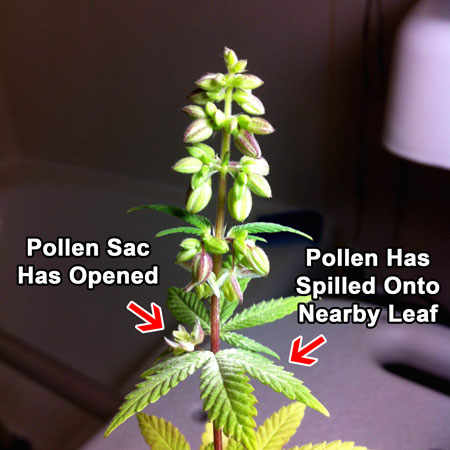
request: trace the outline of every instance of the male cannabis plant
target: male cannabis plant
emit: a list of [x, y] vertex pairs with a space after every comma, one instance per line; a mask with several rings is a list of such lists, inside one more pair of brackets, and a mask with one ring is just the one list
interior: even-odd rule
[[[234, 331], [268, 323], [282, 318], [296, 310], [299, 302], [308, 302], [311, 298], [295, 296], [262, 301], [234, 315], [235, 308], [243, 302], [245, 289], [251, 279], [268, 276], [270, 266], [268, 257], [258, 243], [264, 240], [259, 233], [288, 232], [311, 238], [298, 230], [273, 223], [255, 222], [225, 227], [226, 204], [230, 217], [241, 223], [250, 215], [253, 194], [263, 197], [271, 197], [271, 188], [265, 177], [269, 174], [269, 166], [254, 135], [265, 135], [275, 131], [270, 123], [259, 116], [265, 113], [263, 103], [251, 92], [263, 84], [261, 79], [245, 72], [247, 61], [238, 59], [234, 51], [225, 47], [224, 56], [227, 73], [207, 73], [196, 81], [197, 88], [188, 97], [192, 104], [181, 109], [193, 119], [183, 136], [189, 155], [181, 159], [172, 167], [176, 172], [192, 175], [186, 198], [186, 209], [165, 205], [149, 205], [131, 209], [149, 209], [168, 213], [185, 221], [190, 225], [160, 231], [156, 237], [177, 233], [185, 233], [195, 236], [183, 239], [175, 262], [192, 274], [185, 288], [171, 287], [168, 293], [167, 306], [180, 323], [171, 340], [166, 338], [169, 349], [152, 367], [142, 374], [144, 380], [128, 395], [106, 432], [105, 437], [127, 419], [156, 401], [197, 369], [201, 370], [200, 390], [204, 409], [213, 425], [213, 440], [204, 443], [202, 448], [221, 450], [225, 444], [228, 449], [268, 450], [281, 448], [287, 440], [278, 439], [278, 447], [261, 445], [261, 432], [255, 431], [256, 399], [252, 394], [253, 389], [246, 374], [293, 400], [310, 407], [328, 416], [328, 411], [294, 375], [260, 353], [280, 359], [274, 351], [258, 342]], [[140, 413], [138, 417], [143, 431], [152, 449], [186, 450], [190, 447], [175, 427], [162, 419]], [[218, 173], [217, 211], [214, 225], [209, 219], [197, 214], [208, 205], [212, 196], [212, 177]], [[204, 142], [219, 130], [223, 133], [220, 154]], [[231, 137], [242, 156], [238, 161], [230, 158]], [[205, 333], [211, 336], [210, 351], [201, 348]], [[246, 113], [231, 114], [233, 101]], [[231, 345], [232, 349], [220, 350], [220, 339]], [[333, 449], [353, 448], [353, 444], [339, 447], [333, 444]], [[234, 181], [227, 193], [227, 177]], [[224, 101], [223, 111], [216, 105]], [[194, 327], [191, 333], [185, 326]]]

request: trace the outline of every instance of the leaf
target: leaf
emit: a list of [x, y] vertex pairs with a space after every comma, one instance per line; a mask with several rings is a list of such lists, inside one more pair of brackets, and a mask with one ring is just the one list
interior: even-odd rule
[[238, 329], [247, 328], [265, 324], [282, 318], [296, 311], [298, 303], [306, 303], [312, 300], [310, 296], [292, 296], [257, 303], [235, 315], [227, 322], [223, 324], [222, 331], [232, 331]]
[[261, 237], [254, 235], [248, 235], [247, 238], [255, 241], [260, 241], [265, 243], [269, 242], [267, 240]]
[[144, 437], [146, 442], [152, 450], [190, 450], [190, 447], [185, 438], [175, 426], [171, 423], [155, 416], [150, 416], [144, 413], [138, 413], [137, 416], [141, 432]]
[[298, 428], [304, 415], [305, 406], [297, 402], [294, 402], [287, 406], [283, 406], [278, 412], [276, 412], [259, 427], [256, 434], [257, 446], [258, 450], [282, 450], [283, 447], [290, 439], [294, 435]]
[[193, 214], [189, 213], [186, 209], [173, 206], [169, 205], [163, 205], [156, 204], [152, 205], [148, 205], [135, 207], [128, 210], [127, 212], [131, 212], [144, 209], [149, 209], [169, 214], [179, 218], [202, 230], [206, 230], [211, 228], [211, 222], [207, 218], [197, 214]]
[[231, 438], [230, 438], [227, 445], [226, 450], [244, 450], [244, 447], [238, 442], [235, 439]]
[[267, 233], [284, 232], [288, 232], [300, 235], [310, 240], [313, 240], [312, 237], [307, 234], [293, 228], [286, 226], [274, 223], [266, 222], [255, 222], [253, 223], [247, 223], [242, 225], [238, 225], [232, 228], [230, 231], [240, 231], [245, 230], [249, 233]]
[[301, 381], [294, 377], [292, 373], [284, 370], [282, 366], [274, 365], [272, 361], [265, 357], [256, 353], [238, 349], [223, 350], [223, 352], [228, 352], [227, 359], [234, 361], [242, 367], [244, 372], [257, 379], [263, 384], [270, 386], [273, 390], [282, 394], [291, 400], [295, 400], [308, 406], [327, 416], [330, 414], [325, 407], [311, 394], [309, 389], [305, 387]]
[[[207, 421], [205, 426], [205, 430], [202, 435], [202, 443], [199, 449], [200, 450], [209, 450], [211, 443], [212, 445], [211, 449], [214, 450], [214, 445], [213, 426], [212, 422]], [[228, 444], [228, 438], [224, 435], [222, 435], [222, 444], [224, 449], [226, 449]]]
[[208, 412], [208, 419], [215, 422], [215, 427], [222, 428], [226, 436], [231, 436], [240, 442], [249, 450], [257, 450], [254, 429], [256, 425], [253, 419], [257, 412], [254, 406], [256, 399], [251, 393], [253, 389], [239, 364], [227, 357], [226, 351], [220, 351], [214, 355], [212, 353], [207, 363], [203, 366], [200, 385], [201, 397], [204, 401], [203, 409]]
[[179, 356], [172, 355], [163, 359], [154, 366], [141, 375], [148, 380], [137, 385], [135, 390], [127, 395], [118, 412], [113, 418], [108, 428], [105, 433], [105, 438], [117, 427], [130, 417], [143, 409], [150, 403], [156, 402], [161, 396], [166, 394], [172, 388], [185, 379], [199, 368], [204, 365], [212, 353], [207, 351], [185, 353]]
[[327, 444], [326, 442], [321, 443], [313, 445], [314, 444], [307, 444], [300, 447], [297, 446], [290, 449], [291, 450], [369, 450], [365, 447], [359, 446], [354, 447], [354, 442], [348, 442], [334, 441]]
[[174, 287], [170, 287], [168, 291], [167, 305], [170, 310], [178, 322], [190, 326], [194, 326], [196, 322], [197, 316], [204, 331], [208, 331], [210, 328], [210, 316], [202, 300], [196, 296], [194, 292], [186, 292], [182, 289]]
[[172, 228], [164, 230], [161, 231], [156, 234], [155, 237], [161, 237], [172, 234], [179, 233], [185, 233], [198, 235], [202, 235], [202, 231], [200, 229], [191, 227], [175, 227], [177, 228]]
[[254, 352], [260, 352], [265, 353], [278, 359], [280, 359], [279, 355], [271, 349], [248, 337], [237, 333], [229, 332], [223, 332], [220, 336], [224, 341], [233, 346], [244, 350], [248, 350]]
[[[239, 300], [232, 302], [222, 299], [221, 304], [220, 316], [220, 320], [221, 324], [222, 324], [231, 317], [231, 316], [236, 308], [239, 304]], [[239, 278], [238, 281], [239, 283]], [[242, 291], [242, 286], [241, 289]]]

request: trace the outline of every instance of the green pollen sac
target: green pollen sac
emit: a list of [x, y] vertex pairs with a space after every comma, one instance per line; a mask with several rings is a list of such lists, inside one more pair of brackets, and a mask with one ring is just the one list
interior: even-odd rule
[[212, 189], [210, 183], [206, 182], [196, 189], [194, 189], [189, 192], [186, 204], [186, 210], [191, 213], [195, 214], [199, 212], [205, 208], [208, 204], [211, 198], [212, 194]]
[[237, 197], [236, 192], [235, 185], [229, 191], [227, 200], [228, 208], [230, 215], [237, 221], [241, 222], [245, 220], [251, 212], [252, 204], [252, 198], [250, 190], [245, 187], [243, 195]]
[[268, 258], [266, 254], [260, 247], [255, 246], [248, 249], [246, 256], [246, 262], [250, 268], [258, 274], [263, 276], [267, 276], [270, 270], [270, 263]]

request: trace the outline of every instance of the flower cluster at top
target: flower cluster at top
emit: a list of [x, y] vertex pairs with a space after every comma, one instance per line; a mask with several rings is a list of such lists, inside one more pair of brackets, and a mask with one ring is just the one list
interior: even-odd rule
[[[234, 184], [228, 194], [228, 211], [235, 220], [242, 222], [248, 217], [252, 206], [252, 193], [262, 197], [271, 197], [271, 188], [265, 177], [269, 172], [267, 161], [262, 157], [260, 147], [254, 134], [271, 134], [275, 130], [270, 123], [261, 117], [252, 117], [243, 113], [231, 115], [231, 101], [236, 102], [247, 114], [262, 115], [265, 111], [261, 100], [252, 94], [252, 90], [261, 86], [264, 82], [255, 75], [244, 73], [247, 61], [238, 59], [234, 51], [226, 48], [223, 56], [229, 73], [207, 73], [196, 82], [197, 88], [187, 98], [195, 104], [186, 106], [181, 110], [195, 119], [187, 128], [184, 135], [184, 142], [191, 144], [187, 149], [190, 156], [181, 159], [173, 167], [174, 171], [192, 175], [190, 186], [186, 201], [186, 209], [192, 213], [198, 213], [207, 206], [212, 196], [211, 177], [217, 172], [230, 174], [234, 179]], [[238, 161], [229, 161], [229, 154], [219, 157], [211, 147], [203, 143], [216, 131], [222, 129], [231, 135], [237, 148], [244, 156]], [[215, 105], [221, 101], [225, 101], [224, 111]]]
[[[186, 198], [186, 210], [192, 214], [196, 214], [206, 207], [212, 196], [211, 178], [217, 172], [223, 179], [229, 175], [233, 178], [234, 182], [227, 195], [228, 210], [232, 218], [241, 223], [247, 218], [252, 208], [252, 193], [262, 197], [271, 197], [271, 188], [265, 177], [269, 174], [269, 165], [262, 155], [255, 135], [271, 134], [275, 130], [269, 122], [259, 116], [265, 113], [262, 102], [251, 91], [264, 83], [260, 78], [245, 72], [247, 60], [239, 60], [232, 50], [225, 47], [224, 58], [228, 73], [207, 73], [196, 82], [197, 88], [187, 97], [193, 103], [181, 109], [193, 119], [184, 133], [184, 142], [190, 144], [187, 148], [189, 155], [178, 161], [172, 168], [177, 172], [192, 175]], [[240, 279], [268, 276], [270, 266], [267, 254], [255, 244], [258, 238], [239, 226], [230, 228], [226, 235], [213, 229], [204, 230], [198, 238], [187, 238], [180, 243], [181, 248], [175, 262], [191, 272], [192, 279], [184, 289], [188, 292], [195, 289], [198, 298], [208, 298], [212, 295], [231, 301], [244, 301]], [[190, 351], [197, 340], [182, 332], [171, 345], [179, 351]], [[222, 147], [220, 155], [210, 146], [203, 143], [218, 130], [222, 130]], [[221, 270], [214, 272], [213, 256], [229, 254]], [[230, 137], [242, 155], [238, 162], [230, 160]], [[244, 111], [233, 115], [231, 111], [233, 101]], [[216, 105], [224, 101], [223, 111]]]

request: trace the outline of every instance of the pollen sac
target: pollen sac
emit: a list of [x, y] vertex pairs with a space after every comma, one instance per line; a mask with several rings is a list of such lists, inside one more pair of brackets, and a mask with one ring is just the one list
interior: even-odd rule
[[229, 248], [228, 244], [225, 239], [221, 239], [214, 237], [210, 237], [204, 240], [205, 248], [205, 249], [208, 253], [215, 254], [224, 254], [228, 252]]
[[192, 174], [197, 172], [201, 169], [203, 164], [202, 161], [194, 157], [185, 157], [176, 162], [172, 167], [174, 171], [185, 174]]
[[250, 190], [247, 188], [244, 189], [243, 195], [238, 196], [236, 191], [240, 189], [236, 187], [239, 185], [235, 184], [230, 190], [228, 194], [227, 201], [228, 209], [231, 216], [237, 221], [241, 222], [245, 220], [251, 212], [252, 204], [252, 198]]
[[215, 152], [213, 148], [203, 143], [197, 143], [192, 146], [186, 148], [188, 152], [191, 156], [199, 159], [206, 164], [211, 162], [216, 158]]
[[224, 60], [227, 67], [230, 68], [234, 66], [234, 65], [238, 63], [238, 58], [236, 54], [233, 50], [226, 47], [224, 49]]
[[186, 210], [191, 213], [195, 214], [199, 212], [205, 208], [208, 204], [210, 200], [212, 195], [212, 191], [211, 187], [210, 180], [209, 180], [196, 189], [189, 189], [188, 192], [186, 204]]
[[257, 159], [261, 157], [261, 150], [259, 145], [253, 134], [244, 129], [240, 129], [238, 133], [234, 136], [234, 140], [236, 147], [240, 150], [243, 155]]
[[253, 134], [265, 135], [273, 133], [275, 130], [271, 124], [266, 120], [262, 118], [258, 117], [253, 117], [250, 122], [247, 126], [246, 129], [250, 132], [255, 133]]
[[249, 92], [241, 90], [242, 89], [237, 89], [233, 95], [233, 100], [235, 100], [245, 112], [255, 115], [262, 115], [266, 112], [263, 104], [259, 98], [253, 95]]
[[213, 261], [211, 256], [207, 252], [203, 251], [201, 253], [197, 254], [193, 261], [192, 267], [192, 271], [193, 281], [198, 284], [204, 283], [210, 275], [212, 271], [213, 265]]
[[231, 271], [229, 274], [222, 287], [222, 291], [226, 300], [233, 302], [234, 301], [239, 300], [239, 304], [243, 302], [243, 296], [241, 288], [235, 274]]
[[199, 88], [200, 89], [196, 89], [190, 93], [187, 97], [188, 100], [193, 103], [200, 105], [205, 105], [209, 101], [209, 97], [207, 95], [205, 91]]
[[264, 177], [260, 175], [253, 174], [249, 175], [247, 184], [251, 191], [257, 195], [263, 197], [268, 198], [272, 197], [271, 187], [267, 181]]
[[201, 106], [195, 105], [188, 105], [182, 108], [181, 107], [181, 111], [185, 113], [190, 117], [195, 118], [206, 118], [206, 114], [204, 110]]
[[267, 176], [269, 173], [269, 166], [266, 160], [262, 157], [258, 159], [253, 158], [245, 156], [243, 156], [239, 162], [242, 168], [242, 171], [250, 175], [254, 174], [256, 175]]
[[201, 249], [201, 244], [199, 240], [194, 238], [186, 238], [180, 243], [180, 247], [186, 250], [194, 249], [199, 250]]
[[263, 276], [267, 276], [270, 270], [270, 263], [268, 258], [265, 252], [261, 248], [257, 246], [253, 246], [248, 249], [246, 255], [246, 262], [247, 266], [251, 268], [256, 274]]
[[239, 60], [235, 65], [231, 67], [230, 72], [235, 73], [240, 73], [245, 71], [247, 64], [247, 60]]
[[264, 84], [263, 80], [256, 76], [251, 74], [240, 74], [234, 77], [233, 84], [236, 87], [244, 89], [255, 89], [263, 85]]
[[224, 86], [224, 75], [219, 73], [205, 73], [201, 78], [197, 80], [195, 84], [200, 88], [206, 90], [212, 90], [220, 88]]
[[184, 249], [179, 252], [178, 253], [176, 257], [175, 263], [178, 264], [184, 263], [190, 260], [196, 255], [200, 252], [198, 251], [200, 250], [193, 248], [189, 249]]
[[184, 134], [183, 141], [189, 143], [195, 143], [203, 141], [209, 138], [213, 133], [213, 129], [210, 120], [205, 118], [200, 118], [192, 122], [187, 128]]

